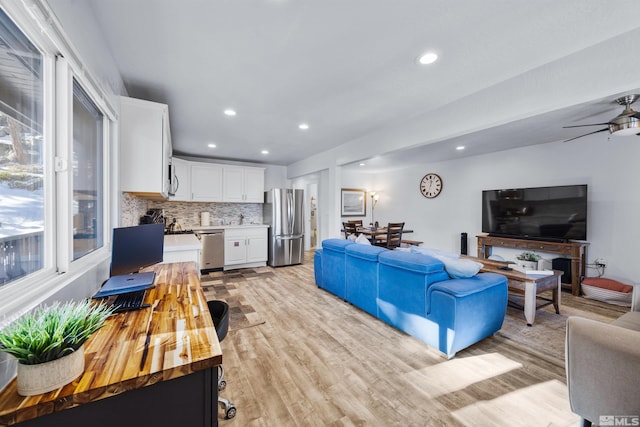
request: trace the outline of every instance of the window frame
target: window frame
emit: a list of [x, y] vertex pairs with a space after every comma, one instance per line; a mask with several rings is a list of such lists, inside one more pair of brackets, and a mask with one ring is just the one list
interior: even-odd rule
[[[113, 138], [117, 133], [118, 128], [116, 111], [107, 99], [105, 92], [88, 70], [82, 66], [75, 51], [65, 38], [59, 24], [46, 3], [36, 0], [33, 8], [26, 9], [21, 2], [7, 2], [0, 0], [0, 6], [37, 49], [41, 52], [43, 67], [43, 137], [45, 141], [43, 163], [45, 184], [44, 199], [44, 260], [42, 269], [0, 287], [0, 327], [12, 318], [29, 310], [61, 292], [75, 280], [94, 269], [95, 289], [86, 289], [89, 297], [106, 277], [98, 277], [104, 274], [108, 275], [108, 269], [100, 268], [110, 259], [111, 236], [110, 231], [117, 216], [117, 201], [112, 189], [112, 166], [117, 154]], [[72, 168], [71, 164], [73, 144], [73, 82], [74, 78], [103, 114], [103, 142], [102, 146], [103, 170], [102, 192], [103, 196], [102, 216], [103, 246], [73, 261], [73, 231], [72, 215], [73, 211]]]

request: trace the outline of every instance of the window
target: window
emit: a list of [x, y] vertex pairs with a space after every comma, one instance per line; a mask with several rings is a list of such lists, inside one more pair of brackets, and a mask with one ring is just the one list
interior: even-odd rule
[[47, 185], [44, 179], [43, 99], [43, 74], [42, 55], [0, 8], [0, 287], [6, 284], [43, 268], [44, 262], [44, 241], [46, 237], [44, 223], [44, 192]]
[[73, 146], [72, 150], [73, 166], [73, 260], [77, 259], [98, 248], [103, 246], [103, 121], [103, 115], [74, 78], [73, 89]]
[[107, 231], [110, 227], [109, 212], [109, 148], [115, 114], [102, 88], [74, 51], [55, 22], [46, 3], [35, 1], [38, 13], [34, 14], [20, 2], [2, 4], [0, 8], [0, 323], [4, 314], [27, 309], [61, 291], [71, 284], [86, 283], [93, 287], [95, 273], [101, 274], [109, 258]]

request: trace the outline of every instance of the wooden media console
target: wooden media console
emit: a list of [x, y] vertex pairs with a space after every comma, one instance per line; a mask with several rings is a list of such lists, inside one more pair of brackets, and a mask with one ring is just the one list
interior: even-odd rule
[[533, 251], [537, 251], [557, 254], [571, 260], [571, 288], [572, 294], [576, 296], [580, 294], [580, 284], [582, 279], [586, 274], [587, 252], [588, 242], [581, 241], [555, 242], [501, 237], [497, 237], [486, 235], [477, 235], [477, 257], [483, 259], [487, 259], [492, 253], [493, 246]]

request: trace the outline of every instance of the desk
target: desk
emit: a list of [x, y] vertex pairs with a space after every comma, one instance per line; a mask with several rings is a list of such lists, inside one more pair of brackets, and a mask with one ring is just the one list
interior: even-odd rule
[[[358, 227], [356, 231], [370, 237], [373, 244], [375, 244], [377, 236], [386, 236], [387, 232], [387, 228], [380, 227], [375, 230], [367, 227]], [[410, 240], [409, 242], [404, 240], [401, 242], [416, 245], [423, 243], [424, 242]], [[407, 229], [403, 229], [402, 234], [413, 233], [413, 230]]]
[[[476, 258], [468, 256], [462, 258], [472, 259], [483, 264], [481, 271], [502, 274], [507, 278], [509, 290], [519, 293], [524, 293], [524, 315], [528, 326], [532, 326], [534, 322], [536, 310], [549, 304], [553, 304], [557, 315], [560, 314], [561, 296], [561, 277], [563, 272], [554, 270], [552, 275], [543, 276], [541, 275], [528, 275], [516, 270], [511, 270], [507, 271], [499, 269], [500, 266], [507, 266], [505, 262]], [[538, 296], [541, 292], [552, 291], [552, 299], [550, 299]], [[541, 300], [545, 302], [539, 305], [536, 300]]]
[[[145, 303], [159, 302], [155, 309], [148, 308], [116, 314], [108, 319], [104, 327], [93, 335], [85, 344], [85, 371], [77, 380], [55, 391], [31, 397], [17, 395], [15, 379], [0, 391], [0, 426], [17, 425], [26, 427], [39, 426], [55, 427], [106, 426], [216, 426], [218, 417], [217, 390], [217, 366], [222, 363], [221, 349], [195, 267], [195, 262], [156, 265], [145, 270], [156, 270], [155, 288], [146, 291]], [[148, 324], [151, 332], [147, 355], [143, 358]]]

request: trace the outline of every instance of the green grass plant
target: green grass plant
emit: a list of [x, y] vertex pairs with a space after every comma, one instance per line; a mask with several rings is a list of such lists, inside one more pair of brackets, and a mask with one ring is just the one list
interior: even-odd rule
[[30, 365], [43, 363], [61, 358], [75, 351], [95, 332], [103, 326], [104, 322], [112, 313], [112, 309], [103, 304], [96, 304], [86, 300], [81, 302], [68, 302], [64, 304], [55, 303], [50, 306], [41, 307], [32, 312], [19, 318], [0, 331], [0, 350], [14, 356], [20, 364]]

